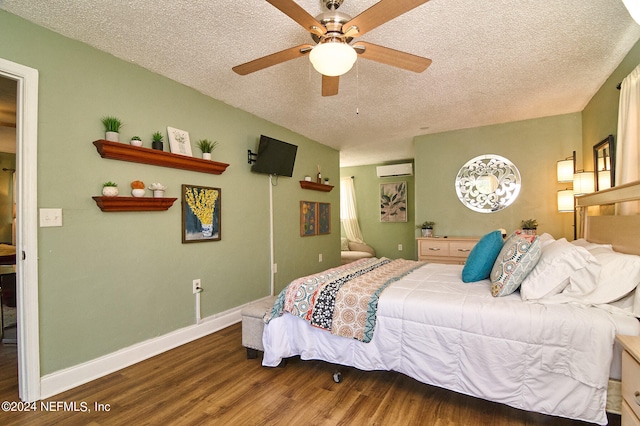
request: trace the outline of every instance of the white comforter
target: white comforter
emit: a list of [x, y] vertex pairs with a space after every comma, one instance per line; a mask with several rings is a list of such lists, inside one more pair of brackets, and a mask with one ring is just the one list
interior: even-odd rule
[[547, 305], [523, 302], [518, 292], [506, 297], [491, 297], [489, 280], [465, 284], [461, 282], [461, 265], [428, 264], [388, 287], [380, 298], [374, 336], [370, 343], [334, 336], [327, 332], [310, 326], [303, 320], [287, 313], [266, 323], [263, 338], [264, 351], [263, 366], [277, 366], [283, 358], [298, 355], [303, 359], [318, 359], [366, 370], [391, 370], [400, 372], [426, 383], [522, 409], [603, 424], [607, 423], [605, 410], [607, 388], [617, 322], [640, 335], [640, 327], [636, 318], [613, 315], [601, 309], [569, 304]]

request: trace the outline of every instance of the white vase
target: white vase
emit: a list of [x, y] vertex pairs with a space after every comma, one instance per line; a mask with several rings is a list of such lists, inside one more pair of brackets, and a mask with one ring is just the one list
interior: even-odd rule
[[434, 231], [430, 228], [422, 228], [421, 230], [423, 238], [424, 237], [432, 237], [432, 232]]
[[163, 198], [164, 196], [164, 190], [154, 190], [153, 193], [154, 198]]
[[109, 186], [105, 186], [104, 188], [103, 186], [102, 192], [103, 196], [118, 196], [118, 189], [117, 187]]
[[136, 188], [131, 191], [133, 197], [144, 197], [145, 193], [145, 190], [140, 188]]
[[211, 160], [211, 153], [202, 153], [202, 158], [206, 160]]
[[202, 231], [203, 237], [208, 238], [212, 237], [213, 233], [213, 225], [211, 224], [202, 224]]
[[132, 146], [141, 147], [143, 144], [144, 143], [140, 140], [131, 140], [130, 143]]
[[119, 142], [119, 134], [120, 133], [116, 132], [107, 131], [105, 134], [105, 139], [108, 141]]

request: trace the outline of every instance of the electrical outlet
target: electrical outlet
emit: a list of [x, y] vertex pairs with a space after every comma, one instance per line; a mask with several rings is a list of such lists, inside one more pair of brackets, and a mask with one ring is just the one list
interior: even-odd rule
[[319, 262], [322, 262], [323, 260], [323, 256], [320, 252], [319, 257]]
[[193, 294], [196, 294], [201, 292], [202, 290], [201, 283], [201, 279], [194, 279], [192, 283], [193, 285]]
[[403, 246], [402, 244], [398, 244], [398, 251], [402, 251], [403, 250]]

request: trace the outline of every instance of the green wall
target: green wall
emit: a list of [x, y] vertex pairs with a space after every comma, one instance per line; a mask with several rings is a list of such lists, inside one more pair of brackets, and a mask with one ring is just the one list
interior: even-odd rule
[[[539, 224], [538, 233], [548, 232], [556, 237], [573, 238], [573, 215], [566, 213], [557, 213], [556, 191], [565, 188], [556, 182], [556, 162], [570, 155], [574, 149], [579, 151], [581, 147], [581, 113], [563, 115], [421, 136], [415, 137], [415, 173], [416, 225], [427, 220], [436, 222], [434, 232], [439, 235], [458, 236], [481, 236], [495, 229], [503, 228], [510, 232], [518, 228], [522, 219], [536, 218]], [[458, 199], [455, 189], [455, 178], [460, 168], [469, 160], [484, 154], [495, 154], [505, 157], [514, 163], [520, 172], [522, 180], [521, 191], [516, 201], [510, 206], [496, 213], [478, 213], [467, 208]]]
[[[415, 224], [414, 215], [415, 209], [414, 176], [405, 176], [378, 178], [376, 172], [376, 167], [383, 164], [352, 167], [345, 167], [340, 170], [341, 177], [348, 177], [353, 176], [358, 210], [358, 218], [364, 240], [375, 249], [378, 257], [415, 259]], [[407, 191], [408, 211], [407, 222], [389, 223], [380, 223], [380, 184], [386, 183], [403, 182], [407, 182]], [[402, 251], [398, 250], [398, 245], [402, 245]], [[411, 159], [400, 163], [412, 162]]]
[[[280, 178], [273, 188], [276, 277], [276, 292], [292, 279], [339, 264], [339, 190], [325, 193], [300, 189], [298, 181], [321, 165], [325, 177], [339, 176], [339, 152], [223, 103], [149, 71], [0, 11], [0, 57], [39, 70], [38, 165], [38, 208], [63, 208], [63, 227], [38, 229], [41, 372], [46, 374], [75, 365], [195, 323], [194, 299], [191, 280], [202, 278], [202, 317], [231, 309], [269, 294], [269, 177], [252, 173], [247, 162], [247, 149], [256, 150], [260, 133], [299, 145], [294, 178]], [[100, 194], [102, 182], [117, 181], [122, 195], [128, 195], [130, 182], [137, 179], [147, 183], [160, 182], [168, 186], [166, 197], [178, 197], [182, 183], [215, 187], [222, 189], [222, 241], [181, 244], [181, 200], [166, 212], [101, 213], [91, 197]], [[151, 133], [169, 126], [189, 131], [192, 143], [204, 137], [221, 142], [212, 159], [230, 164], [226, 172], [219, 176], [100, 158], [91, 141], [104, 138], [100, 117], [113, 114], [124, 120], [121, 141], [140, 134], [149, 148]], [[301, 238], [299, 232], [299, 200], [332, 202], [333, 234]], [[325, 261], [317, 261], [321, 252]]]
[[594, 170], [593, 163], [593, 146], [604, 139], [610, 134], [617, 135], [617, 123], [619, 104], [620, 90], [616, 88], [626, 76], [637, 67], [640, 62], [640, 40], [629, 52], [618, 67], [604, 83], [599, 90], [592, 98], [583, 111], [583, 125], [582, 129], [583, 135], [583, 141], [582, 148], [584, 155], [583, 170]]

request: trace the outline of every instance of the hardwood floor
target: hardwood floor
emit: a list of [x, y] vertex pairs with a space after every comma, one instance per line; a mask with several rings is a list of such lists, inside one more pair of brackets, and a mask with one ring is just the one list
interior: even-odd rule
[[[401, 374], [390, 372], [364, 372], [349, 368], [342, 368], [344, 382], [336, 384], [331, 377], [335, 366], [317, 361], [302, 361], [296, 358], [289, 360], [285, 368], [263, 368], [259, 359], [248, 360], [242, 344], [240, 323], [211, 335], [56, 396], [46, 401], [36, 403], [34, 412], [0, 412], [0, 425], [117, 425], [121, 424], [148, 425], [170, 424], [175, 425], [271, 425], [288, 424], [323, 425], [515, 425], [582, 425], [586, 423], [522, 411], [422, 384]], [[18, 401], [16, 355], [15, 345], [0, 345], [0, 401]], [[620, 417], [610, 414], [610, 424], [620, 425]]]

